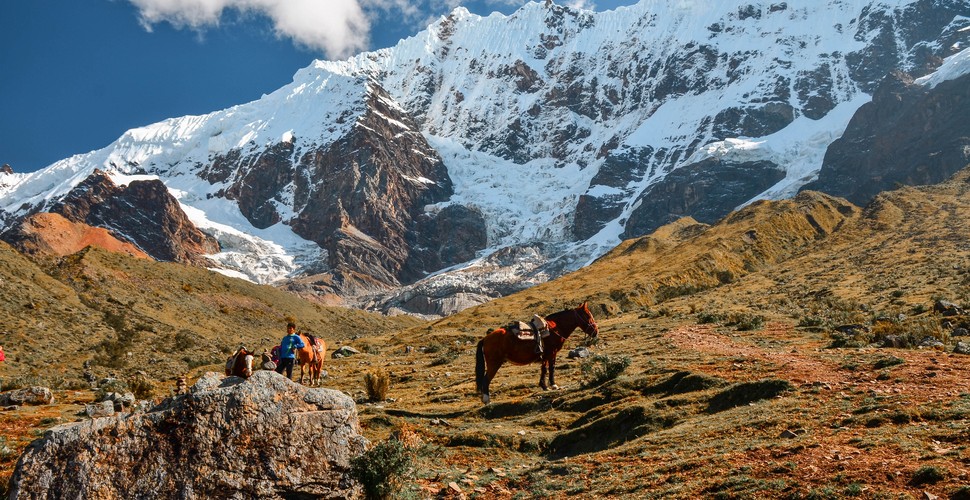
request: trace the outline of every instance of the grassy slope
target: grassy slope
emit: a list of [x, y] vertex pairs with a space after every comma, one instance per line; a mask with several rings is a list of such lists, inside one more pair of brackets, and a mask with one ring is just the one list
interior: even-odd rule
[[[927, 492], [946, 498], [968, 485], [970, 395], [965, 382], [970, 375], [965, 356], [930, 349], [884, 349], [865, 344], [873, 335], [851, 338], [859, 348], [832, 348], [835, 327], [856, 322], [882, 333], [948, 336], [942, 323], [967, 324], [968, 318], [943, 318], [931, 312], [934, 298], [970, 305], [970, 175], [965, 171], [946, 184], [886, 192], [864, 210], [818, 193], [805, 193], [793, 200], [756, 203], [709, 227], [684, 219], [641, 239], [627, 242], [589, 267], [558, 280], [397, 335], [391, 342], [445, 347], [434, 354], [406, 356], [398, 352], [369, 360], [391, 372], [393, 404], [364, 407], [364, 419], [373, 438], [403, 426], [438, 447], [422, 463], [418, 485], [433, 493], [455, 481], [467, 492], [487, 497], [788, 498], [920, 498]], [[601, 385], [584, 388], [583, 364], [560, 356], [559, 382], [564, 391], [544, 393], [535, 386], [539, 367], [503, 367], [493, 384], [493, 404], [483, 408], [474, 397], [472, 344], [485, 330], [539, 311], [548, 313], [588, 299], [594, 307], [602, 329], [596, 353], [631, 362], [622, 375]], [[765, 326], [751, 330], [738, 329], [761, 321]], [[942, 479], [921, 482], [938, 472]]]
[[85, 360], [96, 377], [113, 373], [123, 377], [142, 369], [159, 381], [171, 380], [186, 373], [218, 368], [230, 351], [242, 344], [252, 349], [271, 348], [285, 332], [286, 317], [294, 317], [302, 329], [322, 336], [330, 342], [345, 342], [355, 336], [371, 336], [418, 323], [409, 317], [393, 318], [345, 309], [321, 306], [268, 286], [261, 286], [197, 268], [143, 260], [91, 248], [65, 258], [35, 265], [4, 245], [0, 247], [0, 262], [4, 267], [3, 285], [6, 289], [0, 304], [0, 323], [9, 360], [0, 367], [7, 380], [26, 377], [57, 386], [75, 386], [81, 379]]
[[[453, 481], [466, 495], [487, 498], [537, 497], [624, 498], [919, 498], [927, 492], [946, 498], [968, 484], [970, 396], [965, 388], [970, 372], [964, 357], [932, 349], [883, 349], [864, 345], [872, 337], [852, 338], [860, 348], [830, 348], [836, 326], [856, 322], [886, 333], [920, 332], [945, 336], [941, 317], [930, 312], [933, 298], [970, 303], [970, 185], [966, 171], [944, 185], [887, 192], [863, 210], [822, 194], [805, 193], [793, 200], [756, 203], [709, 227], [684, 219], [637, 240], [628, 241], [587, 268], [560, 279], [429, 324], [406, 326], [341, 310], [365, 337], [354, 343], [368, 353], [327, 362], [328, 384], [364, 400], [362, 373], [383, 370], [391, 380], [389, 400], [359, 406], [366, 436], [376, 440], [398, 432], [425, 443], [411, 488], [422, 496], [435, 496]], [[148, 266], [100, 252], [90, 252], [51, 271], [72, 288], [40, 276], [40, 282], [70, 298], [79, 289], [78, 324], [88, 321], [103, 341], [117, 332], [90, 318], [90, 310], [125, 317], [120, 329], [136, 331], [138, 337], [167, 342], [183, 328], [205, 338], [188, 356], [216, 355], [242, 338], [253, 343], [276, 331], [283, 315], [292, 314], [328, 338], [331, 311], [279, 295], [248, 284], [178, 267]], [[493, 404], [483, 408], [473, 391], [474, 342], [488, 329], [539, 312], [550, 313], [589, 299], [601, 327], [601, 340], [592, 350], [613, 360], [628, 358], [630, 366], [615, 378], [589, 385], [582, 363], [560, 356], [558, 379], [562, 391], [542, 392], [535, 387], [539, 367], [503, 367], [493, 384]], [[26, 411], [18, 417], [28, 429], [52, 425]], [[56, 302], [43, 302], [55, 292], [37, 291], [42, 311]], [[338, 340], [350, 340], [352, 330], [332, 330]], [[186, 352], [176, 352], [171, 363], [176, 367]]]

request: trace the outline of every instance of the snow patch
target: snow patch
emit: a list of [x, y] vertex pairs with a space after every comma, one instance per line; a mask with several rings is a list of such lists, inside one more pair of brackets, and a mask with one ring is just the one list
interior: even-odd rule
[[[933, 89], [942, 82], [955, 79], [970, 73], [970, 47], [958, 53], [946, 58], [941, 66], [934, 72], [926, 76], [916, 79], [915, 82]], [[969, 27], [964, 29], [970, 29]]]

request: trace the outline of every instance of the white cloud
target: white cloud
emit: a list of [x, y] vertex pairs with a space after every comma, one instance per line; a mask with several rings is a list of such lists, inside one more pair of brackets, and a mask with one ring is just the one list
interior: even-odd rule
[[589, 10], [596, 10], [597, 8], [595, 2], [588, 0], [568, 0], [563, 3], [567, 6], [574, 9]]
[[[461, 4], [476, 4], [480, 7], [506, 10], [523, 5], [531, 0], [127, 0], [138, 9], [142, 25], [150, 32], [154, 25], [167, 22], [178, 28], [187, 28], [202, 32], [209, 28], [218, 27], [226, 12], [231, 10], [244, 15], [265, 16], [272, 21], [277, 36], [291, 39], [295, 43], [323, 53], [327, 58], [342, 59], [368, 49], [371, 27], [389, 23], [409, 26], [416, 31], [423, 29]], [[553, 0], [560, 5], [593, 10], [596, 6], [593, 0]]]
[[344, 58], [367, 48], [370, 29], [370, 23], [358, 0], [128, 0], [139, 9], [141, 22], [149, 31], [153, 25], [166, 21], [177, 27], [201, 30], [218, 25], [224, 11], [232, 9], [244, 14], [264, 15], [271, 20], [278, 36], [292, 39], [295, 43], [314, 49], [323, 51], [332, 58]]

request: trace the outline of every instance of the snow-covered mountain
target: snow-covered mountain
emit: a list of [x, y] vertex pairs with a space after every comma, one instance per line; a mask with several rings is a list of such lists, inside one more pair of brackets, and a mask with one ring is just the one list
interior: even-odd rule
[[259, 100], [202, 116], [181, 117], [132, 130], [104, 149], [68, 158], [30, 175], [0, 173], [0, 218], [8, 229], [30, 213], [50, 210], [98, 169], [120, 185], [134, 178], [163, 182], [196, 227], [219, 241], [220, 251], [209, 257], [215, 266], [255, 281], [281, 283], [308, 293], [333, 293], [378, 307], [440, 314], [522, 288], [582, 266], [627, 238], [641, 235], [687, 214], [708, 223], [756, 199], [788, 197], [819, 176], [827, 150], [892, 71], [911, 72], [928, 89], [970, 72], [970, 0], [799, 0], [764, 2], [645, 0], [636, 5], [598, 13], [546, 3], [530, 3], [511, 15], [476, 16], [461, 7], [397, 46], [337, 62], [319, 61], [297, 72], [292, 83]]

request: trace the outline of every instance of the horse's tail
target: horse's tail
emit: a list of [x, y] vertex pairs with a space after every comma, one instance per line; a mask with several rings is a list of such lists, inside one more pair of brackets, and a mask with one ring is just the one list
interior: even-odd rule
[[482, 392], [485, 381], [486, 368], [485, 363], [484, 347], [485, 337], [477, 343], [476, 356], [476, 365], [475, 369], [476, 385], [477, 390], [480, 394]]

